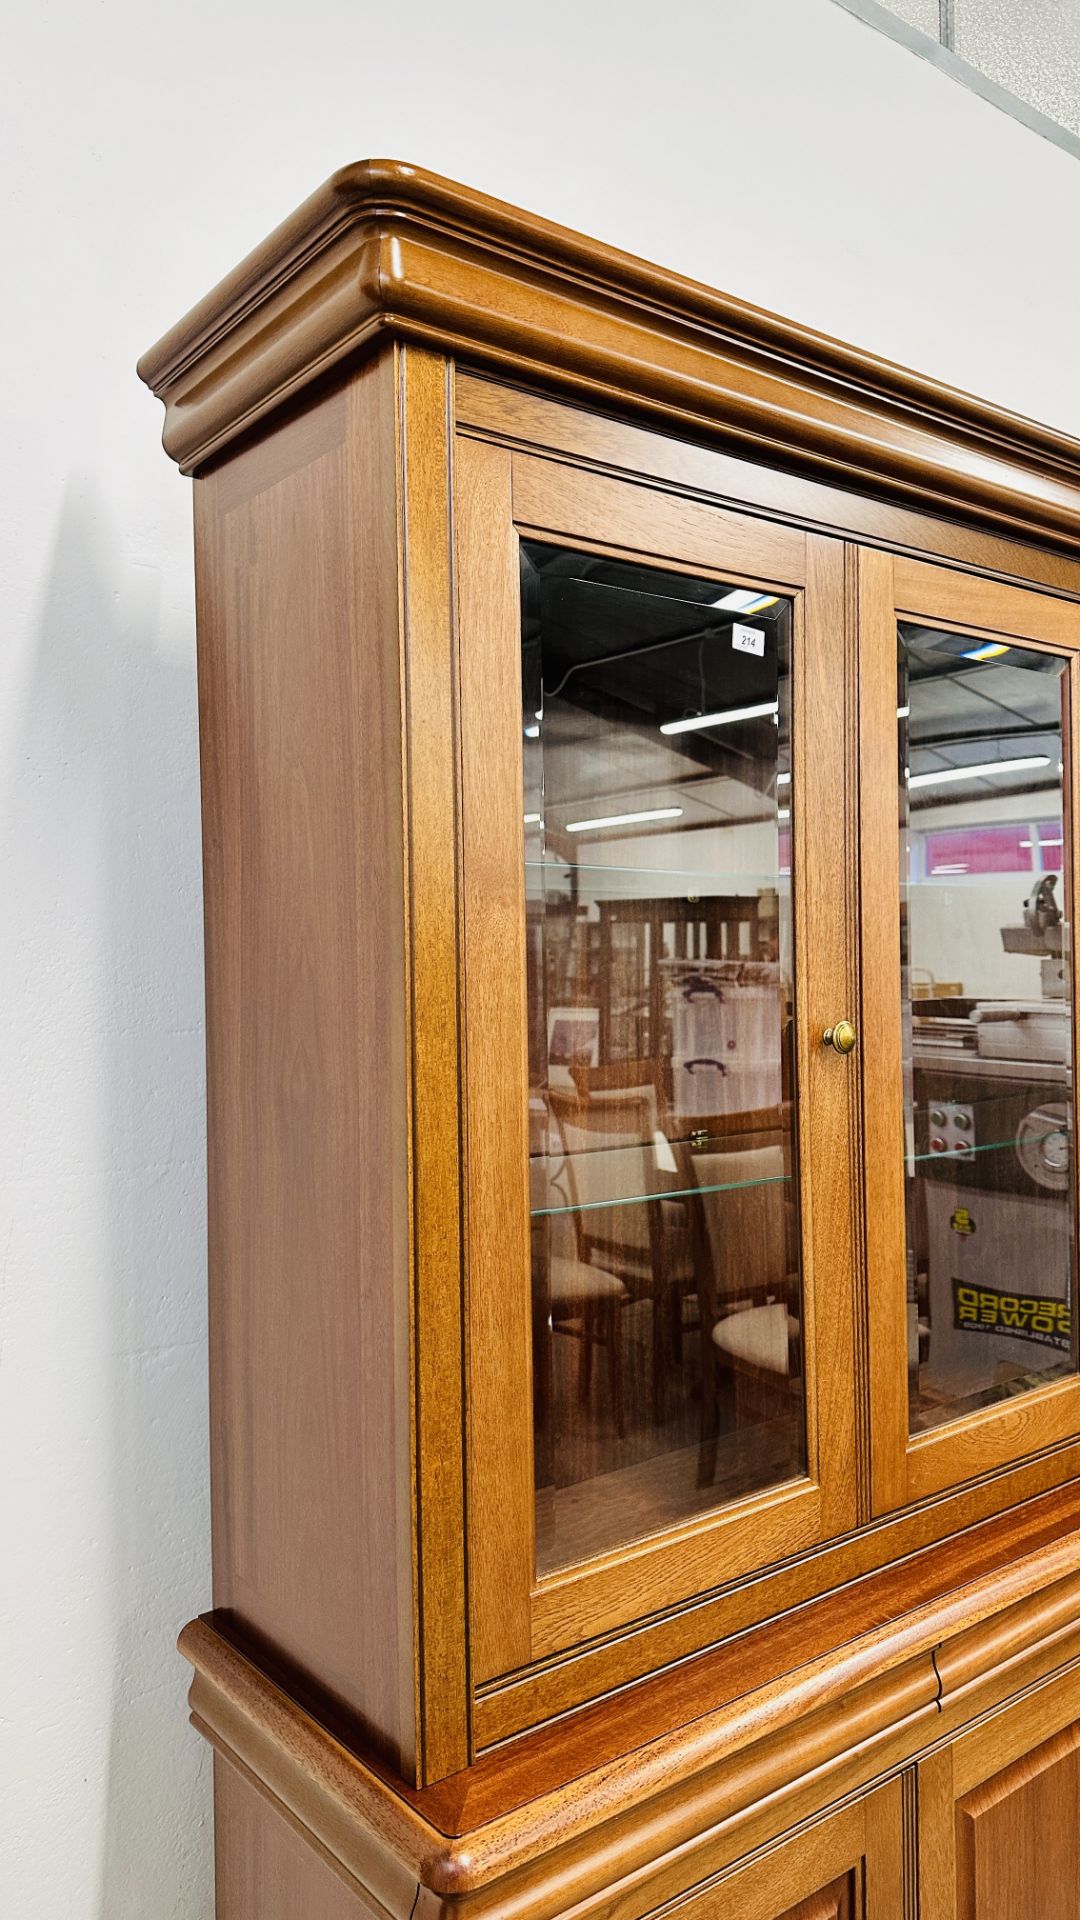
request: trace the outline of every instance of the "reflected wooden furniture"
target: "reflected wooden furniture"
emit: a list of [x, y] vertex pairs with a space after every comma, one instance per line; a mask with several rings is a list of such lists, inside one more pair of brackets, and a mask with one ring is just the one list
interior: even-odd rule
[[[655, 1406], [662, 1406], [666, 1362], [681, 1346], [682, 1296], [694, 1282], [685, 1202], [661, 1198], [675, 1183], [675, 1161], [668, 1148], [669, 1174], [661, 1164], [665, 1142], [661, 1123], [662, 1104], [655, 1061], [626, 1060], [605, 1067], [573, 1069], [571, 1088], [552, 1088], [549, 1097], [552, 1120], [562, 1151], [567, 1192], [573, 1199], [579, 1260], [617, 1275], [628, 1297], [648, 1300], [652, 1314], [652, 1389]], [[633, 1196], [633, 1204], [619, 1205], [619, 1196]]]
[[[1080, 706], [1080, 446], [1056, 434], [412, 168], [376, 161], [339, 173], [143, 359], [141, 374], [166, 403], [166, 450], [194, 477], [206, 903], [214, 1608], [184, 1630], [194, 1722], [217, 1751], [218, 1913], [225, 1920], [686, 1915], [687, 1920], [945, 1920], [1080, 1916], [1074, 1855], [1080, 1679], [1080, 1380], [1076, 1375], [922, 1436], [908, 1432], [895, 754], [897, 616], [1052, 649], [1066, 661], [1071, 731], [1063, 746], [1071, 826]], [[737, 1150], [794, 1141], [798, 1272], [803, 1469], [712, 1505], [669, 1511], [651, 1461], [619, 1474], [619, 1532], [538, 1571], [534, 1430], [518, 550], [531, 539], [783, 599], [793, 632], [792, 762], [813, 803], [786, 808], [794, 873], [790, 1085]], [[700, 1240], [693, 1273], [708, 1353], [733, 1277]], [[863, 1042], [846, 1060], [821, 1045], [823, 1031], [854, 1014]], [[582, 1265], [628, 1283], [578, 1244]], [[748, 1212], [735, 1237], [762, 1240]]]
[[[782, 1144], [744, 1146], [741, 1140], [724, 1151], [688, 1149], [688, 1184], [698, 1188], [689, 1204], [702, 1334], [702, 1483], [716, 1476], [717, 1416], [722, 1367], [731, 1377], [745, 1416], [737, 1425], [769, 1424], [797, 1411], [789, 1390], [800, 1380], [802, 1365], [798, 1275], [792, 1271], [789, 1187]], [[749, 1248], [757, 1250], [752, 1265], [746, 1256]]]

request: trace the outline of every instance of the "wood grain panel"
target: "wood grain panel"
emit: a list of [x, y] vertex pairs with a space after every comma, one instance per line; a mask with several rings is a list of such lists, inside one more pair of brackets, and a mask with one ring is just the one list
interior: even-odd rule
[[[805, 536], [548, 462], [509, 457], [501, 450], [464, 439], [456, 452], [459, 625], [462, 676], [463, 810], [470, 1224], [473, 1617], [477, 1680], [486, 1680], [709, 1589], [721, 1564], [726, 1580], [807, 1549], [825, 1534], [852, 1526], [857, 1512], [853, 1397], [854, 1225], [849, 1168], [855, 1155], [855, 1077], [837, 1057], [825, 1058], [819, 1035], [854, 990], [854, 840], [832, 829], [846, 805], [849, 664], [844, 646], [845, 572], [840, 544], [814, 536], [812, 566]], [[531, 528], [577, 544], [603, 535], [608, 548], [771, 586], [796, 581], [795, 758], [808, 803], [795, 803], [798, 1002], [804, 1013], [799, 1064], [801, 1187], [803, 1205], [810, 1475], [535, 1582], [533, 1575], [524, 1036], [523, 869], [519, 725], [520, 638], [514, 525], [524, 515]], [[505, 1035], [520, 1035], [509, 1055]]]
[[206, 909], [210, 1283], [215, 1601], [358, 1718], [368, 1737], [408, 1774], [415, 1744], [409, 1419], [406, 1050], [394, 377], [389, 359], [196, 485], [196, 521]]
[[535, 1574], [525, 984], [525, 917], [522, 803], [520, 617], [517, 538], [512, 519], [510, 456], [501, 450], [462, 443], [456, 461], [457, 570], [461, 697], [467, 1111], [468, 1115], [470, 1347], [470, 1574], [474, 1672], [480, 1678], [526, 1664], [532, 1652], [529, 1596]]
[[957, 1805], [957, 1920], [1075, 1920], [1080, 1908], [1080, 1726], [1073, 1724], [965, 1796]]
[[[403, 609], [402, 686], [407, 821], [409, 1154], [413, 1287], [411, 1305], [417, 1597], [416, 1654], [419, 1731], [418, 1778], [436, 1779], [467, 1765], [469, 1680], [466, 1626], [464, 1411], [465, 1341], [462, 1257], [462, 1176], [458, 857], [458, 762], [450, 511], [451, 383], [444, 358], [412, 348], [398, 352], [402, 478], [401, 524]], [[395, 965], [393, 951], [384, 954], [383, 965]]]
[[894, 574], [897, 614], [990, 636], [1005, 635], [1038, 643], [1066, 652], [1080, 650], [1080, 607], [1069, 601], [902, 556], [896, 557]]
[[918, 1766], [918, 1868], [919, 1920], [955, 1920], [956, 1849], [955, 1796], [952, 1747], [945, 1745]]
[[512, 1678], [478, 1695], [473, 1706], [477, 1749], [489, 1747], [511, 1734], [680, 1659], [690, 1674], [698, 1662], [724, 1656], [709, 1644], [722, 1640], [744, 1653], [750, 1633], [769, 1633], [767, 1622], [785, 1614], [804, 1633], [808, 1604], [844, 1605], [841, 1591], [828, 1601], [813, 1600], [846, 1582], [849, 1599], [858, 1592], [860, 1607], [875, 1593], [883, 1619], [904, 1603], [903, 1596], [942, 1590], [966, 1566], [970, 1579], [981, 1569], [1007, 1564], [1045, 1533], [1049, 1514], [1080, 1513], [1072, 1485], [1047, 1493], [1061, 1481], [1072, 1482], [1080, 1468], [1080, 1449], [1064, 1448], [998, 1477], [961, 1489], [946, 1499], [897, 1515], [835, 1543], [825, 1543], [800, 1559], [619, 1636], [582, 1647], [571, 1657]]
[[310, 1836], [293, 1828], [232, 1766], [215, 1757], [214, 1784], [216, 1920], [385, 1920], [386, 1910], [348, 1887], [324, 1859]]
[[902, 1042], [900, 984], [899, 844], [896, 783], [896, 641], [894, 560], [884, 553], [858, 553], [857, 632], [859, 695], [863, 1132], [868, 1178], [865, 1239], [873, 1336], [870, 1347], [872, 1473], [874, 1509], [878, 1512], [906, 1503], [907, 1383]]
[[140, 375], [166, 403], [165, 446], [190, 471], [321, 375], [389, 332], [518, 377], [557, 384], [597, 406], [629, 411], [787, 467], [792, 465], [953, 517], [966, 515], [1060, 545], [1075, 541], [1080, 522], [1077, 442], [903, 369], [417, 168], [375, 159], [340, 170], [140, 361]]
[[863, 1072], [867, 1167], [873, 1170], [866, 1208], [867, 1267], [871, 1282], [874, 1336], [870, 1348], [874, 1510], [879, 1513], [925, 1499], [1062, 1443], [1080, 1427], [1080, 1381], [1069, 1377], [914, 1437], [909, 1436], [904, 1184], [899, 825], [896, 781], [881, 772], [896, 767], [896, 631], [898, 618], [908, 614], [928, 623], [994, 635], [1012, 635], [1028, 645], [1073, 654], [1080, 639], [1080, 608], [1070, 602], [920, 561], [862, 550], [858, 556], [859, 731], [862, 856], [862, 1000], [866, 1041]]
[[747, 511], [777, 515], [810, 529], [928, 555], [996, 575], [1037, 582], [1056, 591], [1080, 596], [1080, 564], [1072, 555], [1022, 544], [990, 532], [827, 483], [655, 430], [464, 370], [457, 379], [457, 424], [528, 450], [543, 450], [591, 465], [649, 477], [665, 485]]
[[854, 1874], [846, 1873], [786, 1911], [780, 1920], [856, 1920], [858, 1896]]
[[853, 1015], [857, 985], [857, 817], [852, 772], [855, 761], [852, 660], [848, 644], [845, 557], [842, 545], [823, 536], [807, 537], [806, 586], [799, 605], [793, 681], [795, 708], [791, 797], [796, 945], [795, 1013], [804, 1307], [806, 1324], [807, 1438], [811, 1475], [820, 1487], [822, 1536], [848, 1532], [869, 1509], [858, 1450], [857, 1339], [856, 1264], [858, 1257], [858, 1183], [852, 1172], [860, 1165], [857, 1057], [842, 1058], [822, 1044], [822, 1033], [837, 1020]]
[[518, 527], [575, 544], [612, 541], [614, 525], [619, 527], [619, 543], [652, 562], [716, 572], [735, 583], [782, 588], [803, 585], [806, 577], [806, 536], [796, 527], [751, 518], [641, 485], [630, 491], [620, 480], [520, 454], [513, 458], [513, 511]]

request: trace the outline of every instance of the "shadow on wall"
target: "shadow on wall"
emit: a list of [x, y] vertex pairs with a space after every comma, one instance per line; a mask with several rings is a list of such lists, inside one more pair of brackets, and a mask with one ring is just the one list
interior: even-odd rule
[[[55, 1578], [50, 1631], [63, 1637], [54, 1685], [71, 1699], [74, 1734], [57, 1725], [49, 1789], [82, 1823], [78, 1914], [108, 1920], [207, 1920], [212, 1911], [209, 1756], [185, 1722], [186, 1669], [174, 1650], [177, 1627], [208, 1598], [203, 1063], [195, 674], [189, 632], [173, 634], [174, 656], [165, 649], [159, 577], [122, 556], [89, 483], [69, 487], [57, 535], [15, 773], [11, 874], [5, 890], [37, 1019], [25, 1058], [25, 1137], [31, 1183], [18, 1198], [39, 1212], [24, 1278], [36, 1323], [28, 1364], [43, 1369], [33, 1391], [47, 1444], [26, 1460], [32, 1495], [42, 1507], [43, 1565], [28, 1571], [29, 1609], [37, 1583]], [[47, 1669], [54, 1650], [43, 1644], [30, 1652]], [[56, 959], [35, 984], [43, 952]], [[56, 1888], [39, 1911], [60, 1910]]]

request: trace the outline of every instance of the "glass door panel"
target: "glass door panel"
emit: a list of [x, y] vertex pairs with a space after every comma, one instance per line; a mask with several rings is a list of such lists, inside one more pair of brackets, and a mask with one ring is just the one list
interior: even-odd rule
[[867, 1261], [873, 1505], [878, 1513], [909, 1505], [1070, 1445], [1080, 1427], [1080, 1390], [1073, 1324], [1076, 1260], [1076, 1172], [1073, 1148], [1074, 986], [1070, 928], [1075, 882], [1073, 830], [1080, 647], [1080, 607], [1041, 593], [930, 563], [863, 550], [859, 555], [861, 934]]
[[899, 626], [897, 720], [900, 776], [901, 912], [909, 1394], [909, 1430], [916, 1435], [1067, 1376], [1076, 1369], [1072, 1317], [1075, 1264], [1074, 1182], [1072, 1172], [1072, 964], [1068, 946], [1070, 833], [1063, 801], [1066, 659], [1051, 652], [904, 621]]
[[788, 598], [525, 540], [521, 543], [522, 685], [536, 1571], [544, 1576], [806, 1472], [799, 1205], [794, 1128], [791, 701], [792, 603]]

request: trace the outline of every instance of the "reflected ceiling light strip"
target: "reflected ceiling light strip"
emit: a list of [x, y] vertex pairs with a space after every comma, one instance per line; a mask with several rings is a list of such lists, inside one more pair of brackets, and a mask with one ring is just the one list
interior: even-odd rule
[[791, 776], [791, 772], [779, 772], [776, 777], [776, 782], [777, 786], [790, 784]]
[[778, 596], [764, 595], [752, 590], [733, 590], [711, 603], [714, 609], [742, 613], [760, 612], [778, 603]]
[[909, 788], [981, 778], [1043, 768], [1050, 764], [1049, 755], [1026, 756], [967, 766], [945, 768], [932, 772], [909, 774], [908, 781]]
[[524, 824], [527, 826], [531, 825], [542, 826], [543, 822], [542, 814], [537, 813], [526, 813], [523, 817]]
[[572, 833], [681, 817], [683, 813], [682, 807], [668, 807], [633, 812], [612, 816], [598, 817], [567, 823], [565, 831]]
[[774, 701], [731, 710], [715, 712], [662, 723], [659, 730], [664, 735], [675, 735], [690, 731], [714, 727], [760, 717], [778, 715], [778, 702]]
[[998, 657], [1010, 650], [1005, 643], [995, 643], [987, 642], [971, 650], [963, 652], [962, 657], [969, 660], [982, 661]]
[[897, 720], [909, 718], [911, 709], [908, 703], [897, 708]]

